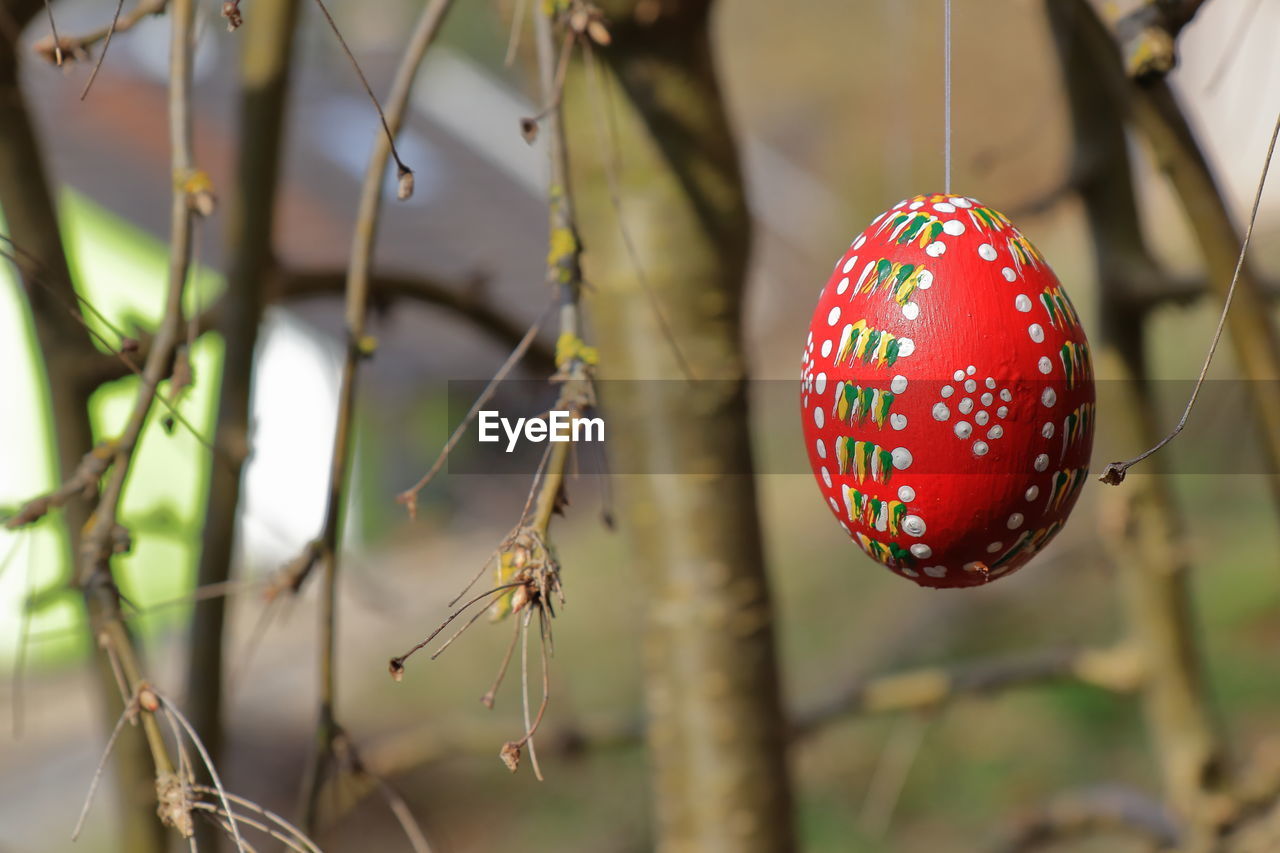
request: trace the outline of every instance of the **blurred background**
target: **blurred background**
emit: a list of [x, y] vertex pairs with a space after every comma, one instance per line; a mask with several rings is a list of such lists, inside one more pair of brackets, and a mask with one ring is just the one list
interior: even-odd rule
[[[393, 500], [432, 462], [460, 410], [447, 382], [491, 377], [512, 344], [429, 305], [405, 302], [374, 314], [379, 356], [364, 367], [342, 586], [339, 661], [342, 721], [370, 762], [388, 770], [438, 851], [634, 851], [652, 847], [645, 752], [627, 735], [578, 747], [580, 732], [623, 728], [641, 717], [641, 602], [624, 540], [604, 526], [602, 477], [569, 482], [573, 511], [555, 527], [568, 603], [558, 618], [541, 782], [501, 766], [491, 731], [522, 729], [514, 685], [490, 712], [479, 704], [510, 634], [482, 621], [437, 661], [419, 663], [401, 685], [386, 677], [385, 661], [429, 632], [521, 511], [527, 476], [443, 476], [426, 491], [415, 522]], [[735, 0], [718, 4], [712, 33], [727, 104], [738, 134], [756, 237], [744, 306], [751, 378], [792, 382], [815, 293], [845, 245], [877, 213], [905, 196], [935, 191], [942, 182], [942, 20], [939, 0]], [[782, 404], [754, 408], [762, 526], [776, 602], [780, 665], [787, 704], [810, 705], [859, 676], [1046, 648], [1109, 644], [1120, 632], [1114, 564], [1098, 542], [1100, 483], [1089, 482], [1067, 530], [1024, 571], [990, 588], [938, 594], [900, 582], [862, 555], [829, 518], [803, 462], [797, 412]], [[1086, 686], [1046, 684], [962, 699], [935, 713], [843, 717], [801, 740], [792, 752], [798, 833], [806, 851], [942, 851], [983, 849], [1021, 815], [1064, 790], [1107, 784], [1159, 789], [1138, 702]], [[315, 587], [267, 612], [260, 583], [316, 535], [323, 513], [341, 358], [342, 306], [337, 293], [269, 307], [253, 384], [253, 430], [230, 603], [224, 779], [229, 788], [287, 814], [311, 743], [315, 689]], [[520, 139], [518, 119], [537, 111], [528, 58], [504, 68], [510, 3], [460, 2], [425, 62], [399, 146], [418, 177], [415, 198], [384, 213], [376, 266], [473, 289], [522, 327], [543, 307], [545, 150]], [[117, 36], [88, 98], [78, 99], [91, 63], [58, 68], [22, 51], [22, 80], [42, 135], [73, 271], [84, 295], [118, 327], [145, 326], [158, 320], [167, 256], [167, 19], [156, 16]], [[13, 722], [0, 738], [0, 851], [116, 850], [110, 773], [78, 843], [68, 840], [107, 733], [81, 610], [54, 520], [0, 536], [0, 716]], [[955, 188], [1008, 213], [1054, 265], [1092, 335], [1099, 322], [1090, 241], [1078, 200], [1064, 192], [1073, 146], [1061, 74], [1041, 1], [955, 2]], [[1264, 477], [1195, 463], [1229, 444], [1257, 457], [1241, 410], [1222, 403], [1197, 410], [1194, 437], [1169, 449], [1170, 481], [1187, 518], [1197, 619], [1215, 713], [1228, 723], [1235, 752], [1280, 750], [1280, 536]], [[292, 267], [343, 270], [376, 116], [315, 7], [303, 3], [277, 218], [276, 249]], [[209, 464], [193, 435], [148, 428], [124, 503], [136, 546], [114, 565], [153, 680], [178, 695]], [[1181, 63], [1171, 77], [1238, 224], [1246, 217], [1280, 94], [1280, 5], [1213, 0], [1179, 39]], [[10, 509], [57, 484], [41, 362], [18, 278], [3, 268], [0, 286], [0, 505]], [[236, 144], [236, 48], [214, 3], [201, 3], [195, 71], [197, 158], [216, 188], [230, 185]], [[376, 91], [385, 92], [418, 4], [331, 0], [331, 10]], [[1130, 141], [1145, 237], [1172, 272], [1193, 274], [1201, 264], [1185, 215], [1139, 138]], [[1171, 380], [1194, 378], [1221, 304], [1215, 297], [1156, 310], [1149, 319], [1151, 376]], [[332, 793], [335, 821], [320, 837], [325, 850], [408, 850], [385, 804], [355, 785]], [[205, 434], [213, 429], [221, 345], [203, 337], [193, 352], [197, 380], [182, 411]], [[226, 256], [220, 211], [198, 228], [193, 307], [218, 298]], [[1280, 192], [1265, 197], [1250, 257], [1262, 279], [1280, 279]], [[91, 400], [96, 434], [111, 434], [125, 419], [138, 383], [132, 377], [104, 386]], [[60, 32], [85, 32], [104, 24], [104, 4], [61, 0], [53, 4]], [[1188, 385], [1155, 383], [1162, 424], [1175, 422]], [[1141, 450], [1109, 436], [1104, 405], [1094, 466]], [[1222, 347], [1210, 378], [1239, 377], [1231, 348]], [[40, 16], [21, 36], [28, 44], [48, 35]]]

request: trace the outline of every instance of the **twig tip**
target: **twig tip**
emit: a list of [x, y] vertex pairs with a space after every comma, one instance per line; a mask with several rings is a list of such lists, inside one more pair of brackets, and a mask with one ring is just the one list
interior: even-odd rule
[[1119, 462], [1113, 462], [1108, 464], [1098, 478], [1100, 482], [1113, 486], [1120, 485], [1125, 479], [1127, 472], [1127, 465]]
[[522, 753], [521, 747], [519, 743], [514, 741], [508, 741], [503, 746], [500, 752], [499, 757], [507, 768], [513, 773], [517, 771], [519, 766]]
[[398, 200], [403, 201], [410, 199], [414, 192], [415, 183], [414, 174], [412, 170], [401, 163], [398, 167], [398, 175], [397, 196]]

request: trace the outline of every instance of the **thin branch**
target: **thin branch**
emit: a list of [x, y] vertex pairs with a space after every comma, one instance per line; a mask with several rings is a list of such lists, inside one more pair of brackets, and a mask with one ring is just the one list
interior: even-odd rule
[[490, 709], [494, 708], [497, 693], [504, 679], [514, 652], [515, 648], [520, 636], [519, 620], [512, 620], [513, 626], [512, 635], [491, 686], [481, 698], [481, 703]]
[[[369, 294], [370, 308], [377, 312], [388, 311], [396, 302], [407, 301], [437, 307], [469, 323], [495, 341], [510, 347], [519, 343], [527, 332], [528, 324], [485, 297], [485, 280], [478, 276], [454, 284], [416, 273], [377, 272], [370, 275]], [[330, 297], [343, 293], [346, 281], [346, 271], [327, 269], [280, 269], [271, 272], [265, 288], [272, 300], [282, 303]], [[145, 332], [131, 338], [118, 331], [128, 350], [120, 350], [99, 336], [99, 341], [108, 353], [94, 352], [78, 362], [86, 382], [94, 386], [142, 372], [133, 359], [146, 360], [153, 338]], [[197, 338], [214, 329], [221, 329], [228, 306], [224, 297], [191, 318]], [[551, 373], [554, 369], [554, 349], [534, 339], [523, 358], [531, 371]], [[96, 331], [86, 326], [91, 335]]]
[[80, 101], [85, 100], [105, 60], [111, 39], [118, 26], [123, 6], [125, 0], [117, 0], [117, 5], [103, 43], [103, 47], [85, 84], [80, 95]]
[[[111, 467], [96, 510], [83, 535], [79, 581], [96, 617], [95, 632], [115, 671], [125, 700], [139, 703], [144, 733], [152, 755], [159, 797], [173, 778], [173, 764], [155, 716], [161, 702], [142, 676], [140, 665], [119, 610], [120, 598], [113, 579], [110, 562], [114, 554], [129, 548], [128, 534], [116, 521], [125, 483], [140, 437], [181, 332], [182, 298], [187, 279], [192, 209], [180, 181], [174, 181], [171, 223], [172, 229], [168, 287], [163, 319], [144, 369], [144, 377], [125, 428], [113, 447]], [[169, 123], [174, 175], [187, 175], [191, 161], [191, 120], [190, 103], [192, 42], [194, 29], [194, 0], [173, 0], [170, 69]], [[164, 812], [161, 820], [184, 831], [185, 816]]]
[[504, 66], [509, 67], [513, 64], [516, 56], [527, 12], [528, 0], [517, 0], [513, 14], [507, 47], [504, 59]]
[[212, 760], [198, 734], [178, 708], [164, 696], [157, 694], [163, 707], [172, 719], [176, 719], [198, 752], [210, 777], [230, 821], [231, 833], [238, 846], [243, 847], [243, 841], [239, 833], [236, 820], [231, 811], [227, 794]]
[[417, 498], [419, 494], [443, 468], [451, 452], [481, 408], [492, 398], [501, 383], [529, 350], [552, 306], [550, 303], [534, 322], [491, 379], [451, 435], [430, 468], [413, 486], [397, 495], [397, 501], [405, 505], [411, 518], [416, 516]]
[[[193, 809], [214, 814], [226, 819], [217, 823], [230, 834], [237, 823], [243, 823], [279, 841], [298, 853], [306, 853], [310, 850], [319, 848], [302, 846], [297, 840], [279, 832], [260, 821], [242, 815], [237, 815], [225, 808], [201, 801], [195, 801], [190, 805]], [[246, 842], [241, 841], [241, 847], [252, 853], [255, 849]]]
[[1280, 136], [1280, 114], [1278, 114], [1265, 157], [1261, 175], [1258, 182], [1247, 226], [1231, 281], [1226, 293], [1222, 310], [1204, 362], [1183, 413], [1173, 430], [1148, 450], [1129, 460], [1109, 463], [1099, 477], [1100, 481], [1112, 485], [1118, 485], [1123, 481], [1129, 469], [1161, 449], [1174, 439], [1184, 428], [1195, 404], [1222, 336], [1254, 229], [1263, 193], [1277, 141]]
[[930, 723], [931, 717], [912, 715], [896, 719], [877, 760], [859, 813], [859, 823], [862, 831], [873, 838], [883, 838], [889, 828], [911, 768], [915, 763]]
[[[451, 0], [433, 0], [424, 6], [396, 73], [385, 109], [377, 107], [386, 136], [376, 137], [363, 182], [349, 262], [346, 289], [346, 354], [344, 359], [324, 521], [319, 539], [323, 576], [321, 607], [320, 706], [316, 754], [309, 777], [304, 783], [304, 828], [310, 831], [316, 826], [318, 801], [335, 735], [340, 730], [335, 721], [336, 679], [337, 584], [341, 533], [340, 516], [345, 499], [353, 433], [359, 361], [372, 356], [377, 343], [366, 336], [371, 265], [381, 206], [381, 185], [389, 156], [394, 158], [400, 171], [402, 198], [412, 191], [412, 174], [396, 155], [394, 138], [400, 127], [417, 70], [451, 6]], [[322, 1], [316, 0], [374, 101], [370, 88]]]
[[387, 803], [389, 809], [396, 819], [415, 853], [431, 853], [431, 846], [407, 802], [397, 789], [382, 777], [368, 770], [358, 756], [353, 755], [357, 774], [372, 781]]
[[1116, 786], [1110, 786], [1060, 798], [1039, 811], [1024, 817], [1011, 835], [998, 849], [1002, 853], [1021, 853], [1050, 847], [1069, 839], [1084, 837], [1095, 838], [1100, 835], [1124, 835], [1148, 841], [1159, 850], [1171, 850], [1177, 847], [1180, 841], [1178, 828], [1172, 817], [1158, 801], [1142, 792]]
[[[467, 321], [496, 341], [509, 347], [521, 342], [529, 326], [526, 322], [504, 311], [500, 305], [485, 297], [486, 280], [478, 275], [460, 283], [448, 283], [419, 273], [372, 272], [369, 287], [369, 301], [376, 310], [386, 310], [396, 301], [415, 301], [438, 307]], [[275, 275], [272, 284], [274, 292], [281, 301], [290, 301], [331, 295], [344, 290], [346, 274], [337, 270], [283, 269]], [[531, 370], [549, 372], [554, 369], [554, 355], [552, 350], [536, 340], [529, 345], [527, 357]]]
[[[13, 255], [0, 249], [0, 256], [13, 263], [25, 280], [35, 283], [48, 292], [106, 353], [90, 349], [76, 363], [76, 378], [92, 390], [103, 383], [135, 374], [144, 384], [148, 381], [134, 357], [141, 355], [144, 363], [151, 350], [137, 339], [126, 334], [74, 287], [70, 287], [70, 298], [65, 297], [61, 290], [41, 275], [39, 260], [25, 250], [7, 235], [0, 234], [0, 240], [12, 247]], [[219, 450], [167, 399], [161, 395], [158, 400], [168, 411], [173, 420], [183, 425], [201, 445], [217, 455]], [[118, 349], [101, 333], [90, 325], [81, 309], [86, 310], [116, 336], [119, 342]], [[19, 258], [36, 267], [36, 271], [28, 270]], [[162, 378], [171, 372], [167, 367], [162, 373]], [[196, 320], [195, 325], [203, 333], [201, 325]], [[150, 341], [144, 335], [143, 341]]]
[[[401, 116], [396, 112], [398, 108], [393, 103], [396, 94], [390, 95], [385, 113], [355, 57], [323, 0], [314, 0], [340, 45], [343, 52], [349, 61], [366, 93], [376, 109], [385, 135], [384, 138], [387, 150], [396, 163], [400, 182], [399, 197], [403, 201], [412, 195], [413, 187], [413, 172], [401, 159], [395, 146], [395, 137], [398, 132]], [[439, 12], [437, 21], [442, 18], [449, 5], [450, 0], [427, 8], [434, 10], [435, 6], [443, 6]], [[387, 153], [373, 155], [381, 160], [385, 169]], [[416, 72], [417, 64], [422, 60], [420, 55], [411, 71]], [[434, 36], [434, 29], [428, 39], [428, 43]], [[380, 184], [382, 172], [380, 168], [378, 178]], [[393, 116], [388, 120], [388, 112]], [[413, 84], [411, 78], [407, 85]]]
[[[215, 325], [223, 344], [213, 440], [226, 464], [212, 467], [206, 479], [203, 525], [200, 535], [197, 584], [210, 585], [224, 582], [231, 576], [238, 524], [255, 519], [242, 508], [243, 470], [251, 450], [253, 377], [273, 261], [273, 239], [280, 200], [279, 185], [292, 70], [300, 0], [282, 0], [256, 6], [251, 27], [240, 37], [239, 48], [236, 166], [224, 216], [228, 257], [224, 293], [212, 306], [198, 306], [189, 320], [187, 342]], [[238, 676], [249, 669], [247, 659], [237, 672], [227, 673], [226, 608], [221, 601], [195, 607], [190, 618], [185, 697], [187, 712], [215, 760], [221, 755], [224, 731], [223, 711]], [[236, 5], [224, 2], [222, 12], [229, 25], [240, 17]], [[198, 835], [212, 842], [203, 825]]]
[[109, 40], [112, 34], [124, 32], [131, 29], [146, 16], [162, 14], [170, 0], [140, 0], [127, 15], [114, 17], [110, 25], [80, 36], [45, 37], [33, 43], [32, 48], [34, 52], [50, 61], [61, 64], [60, 54], [67, 59], [77, 59], [86, 56], [91, 48], [99, 42]]
[[[15, 739], [20, 738], [24, 729], [25, 709], [24, 678], [33, 606], [32, 593], [34, 567], [35, 563], [28, 548], [22, 608], [17, 646], [12, 665], [12, 731]], [[16, 551], [16, 547], [6, 558], [5, 563], [0, 565], [0, 575], [9, 559]]]
[[961, 697], [994, 693], [1013, 687], [1071, 681], [1120, 692], [1135, 690], [1142, 678], [1142, 661], [1136, 651], [1125, 645], [1109, 649], [1048, 650], [1013, 659], [982, 661], [954, 668], [929, 667], [863, 679], [855, 679], [836, 690], [831, 697], [796, 713], [792, 719], [793, 737], [803, 737], [836, 720], [857, 715], [932, 709], [945, 705]]
[[61, 66], [64, 58], [60, 40], [58, 36], [56, 25], [50, 0], [43, 0], [45, 9], [50, 27], [52, 41], [54, 46], [53, 49], [56, 65]]
[[428, 645], [450, 624], [459, 617], [471, 607], [496, 594], [522, 585], [522, 582], [509, 582], [487, 590], [472, 598], [452, 613], [435, 629], [422, 640], [414, 645], [401, 655], [392, 658], [389, 663], [389, 671], [394, 679], [398, 681], [402, 679], [405, 662], [417, 652]]
[[106, 441], [98, 444], [82, 458], [80, 463], [67, 479], [51, 492], [32, 499], [23, 504], [16, 513], [3, 521], [6, 529], [15, 530], [28, 526], [40, 520], [52, 509], [62, 507], [78, 496], [91, 495], [97, 487], [101, 477], [109, 468], [116, 452], [116, 441]]
[[[183, 181], [175, 180], [172, 194], [169, 281], [164, 316], [143, 370], [143, 378], [130, 418], [115, 445], [111, 468], [92, 525], [85, 533], [83, 579], [96, 570], [109, 574], [107, 563], [119, 540], [116, 518], [128, 472], [159, 386], [169, 371], [173, 353], [180, 339], [182, 323], [182, 301], [188, 275], [193, 212]], [[173, 175], [186, 176], [192, 169], [192, 122], [190, 102], [194, 17], [191, 0], [176, 0], [172, 9], [173, 27], [170, 59], [171, 71], [169, 105]]]
[[[959, 701], [1042, 684], [1080, 684], [1123, 695], [1140, 688], [1145, 677], [1144, 662], [1138, 651], [1128, 645], [1101, 649], [1045, 650], [1014, 659], [978, 660], [954, 666], [927, 667], [868, 677], [855, 677], [833, 689], [832, 695], [791, 712], [788, 737], [793, 740], [804, 739], [844, 720], [861, 716], [937, 710]], [[441, 732], [438, 724], [433, 724], [391, 736], [373, 750], [372, 764], [386, 775], [395, 775], [458, 755], [487, 755], [501, 731], [488, 727]], [[623, 717], [601, 719], [559, 730], [553, 737], [559, 751], [573, 753], [636, 746], [643, 739], [644, 723], [638, 718]]]
[[[281, 816], [244, 797], [229, 792], [225, 794], [227, 800], [264, 817], [292, 836], [306, 848], [309, 853], [321, 853], [321, 849], [298, 828]], [[190, 786], [194, 792], [210, 795], [216, 795], [220, 793], [214, 788], [199, 784], [194, 784]], [[241, 817], [242, 822], [246, 818]]]
[[137, 713], [136, 704], [131, 701], [126, 703], [107, 741], [93, 775], [79, 816], [71, 835], [71, 841], [77, 840], [89, 812], [104, 769], [116, 742], [126, 722]]
[[1126, 70], [1132, 78], [1149, 79], [1165, 75], [1176, 66], [1176, 41], [1183, 28], [1189, 24], [1207, 0], [1149, 0], [1120, 19], [1114, 27], [1124, 55]]

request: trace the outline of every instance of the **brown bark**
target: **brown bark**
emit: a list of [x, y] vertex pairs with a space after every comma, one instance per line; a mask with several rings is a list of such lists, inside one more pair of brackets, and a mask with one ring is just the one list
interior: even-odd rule
[[[1147, 462], [1142, 475], [1103, 493], [1101, 534], [1121, 573], [1124, 610], [1132, 639], [1144, 661], [1143, 703], [1153, 748], [1160, 765], [1166, 797], [1179, 813], [1187, 831], [1188, 849], [1196, 849], [1212, 835], [1208, 811], [1210, 799], [1219, 782], [1223, 749], [1209, 709], [1189, 587], [1190, 563], [1182, 522], [1157, 456]], [[1126, 383], [1125, 392], [1113, 394], [1109, 428], [1120, 431], [1135, 446], [1149, 446], [1162, 435], [1155, 417], [1144, 350], [1144, 311], [1131, 296], [1165, 277], [1149, 253], [1141, 235], [1124, 132], [1124, 109], [1095, 50], [1100, 24], [1082, 1], [1073, 8], [1053, 0], [1046, 3], [1062, 60], [1076, 138], [1076, 176], [1093, 239], [1102, 326], [1097, 338], [1100, 376]]]
[[[17, 46], [0, 37], [0, 210], [5, 211], [8, 234], [12, 240], [45, 370], [48, 404], [57, 448], [58, 470], [68, 475], [94, 443], [87, 406], [92, 387], [82, 379], [81, 363], [97, 354], [76, 315], [78, 306], [61, 239], [59, 225], [39, 140], [19, 84]], [[127, 727], [118, 740], [113, 764], [121, 797], [120, 848], [141, 853], [159, 853], [165, 849], [165, 829], [154, 816], [154, 772], [141, 728]], [[61, 510], [68, 535], [68, 556], [79, 553], [80, 534], [89, 516], [90, 504], [75, 498]], [[109, 730], [123, 708], [107, 659], [99, 653], [97, 660], [105, 702], [102, 714]], [[16, 23], [25, 24], [40, 5], [32, 2], [9, 2], [4, 9]], [[93, 611], [92, 590], [86, 590], [86, 604]]]
[[[610, 4], [614, 45], [604, 50], [609, 98], [592, 98], [582, 74], [570, 81], [568, 118], [586, 255], [587, 307], [597, 329], [604, 379], [663, 379], [606, 384], [604, 404], [612, 451], [630, 470], [655, 472], [618, 478], [620, 514], [634, 556], [627, 594], [647, 610], [645, 680], [658, 850], [786, 851], [794, 845], [773, 619], [754, 485], [741, 332], [741, 302], [751, 235], [736, 147], [722, 101], [708, 38], [707, 3], [617, 3]], [[591, 144], [616, 117], [621, 211], [653, 294], [663, 308], [681, 352], [699, 381], [685, 381], [623, 240], [605, 179], [611, 143]], [[641, 5], [657, 15], [637, 21]], [[617, 115], [601, 114], [607, 101]]]
[[[225, 344], [214, 445], [219, 451], [211, 466], [196, 586], [221, 583], [230, 576], [241, 487], [241, 474], [248, 447], [252, 369], [272, 263], [272, 239], [291, 58], [298, 0], [283, 0], [255, 8], [251, 25], [240, 30], [241, 66], [240, 136], [235, 188], [231, 194], [228, 231], [231, 256], [226, 292], [220, 302], [217, 328]], [[196, 603], [191, 628], [186, 691], [188, 714], [216, 764], [220, 759], [223, 739], [222, 722], [223, 653], [226, 598], [218, 596]], [[202, 832], [201, 842], [211, 843], [214, 832]]]
[[[1215, 178], [1173, 91], [1161, 75], [1149, 76], [1137, 83], [1129, 79], [1110, 34], [1088, 0], [1067, 0], [1055, 14], [1076, 18], [1079, 35], [1077, 48], [1096, 69], [1093, 79], [1100, 91], [1108, 93], [1122, 114], [1148, 142], [1158, 167], [1164, 172], [1182, 204], [1205, 261], [1210, 288], [1220, 304], [1225, 300], [1240, 252], [1241, 237], [1234, 226]], [[1228, 319], [1228, 331], [1243, 377], [1250, 380], [1247, 384], [1258, 427], [1258, 439], [1267, 463], [1268, 484], [1276, 501], [1280, 506], [1280, 336], [1272, 319], [1264, 285], [1247, 261], [1242, 267]]]

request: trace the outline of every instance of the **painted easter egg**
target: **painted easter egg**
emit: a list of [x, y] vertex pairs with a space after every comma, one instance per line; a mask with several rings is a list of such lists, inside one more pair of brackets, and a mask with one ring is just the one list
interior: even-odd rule
[[1034, 246], [1005, 216], [972, 198], [935, 194], [906, 199], [876, 218], [840, 258], [821, 295], [810, 325], [802, 362], [802, 420], [809, 459], [826, 504], [859, 548], [894, 572], [929, 587], [972, 587], [1009, 574], [1026, 563], [1061, 530], [1086, 479], [1093, 438], [1095, 393], [1089, 349], [1076, 312], [1056, 276]]

